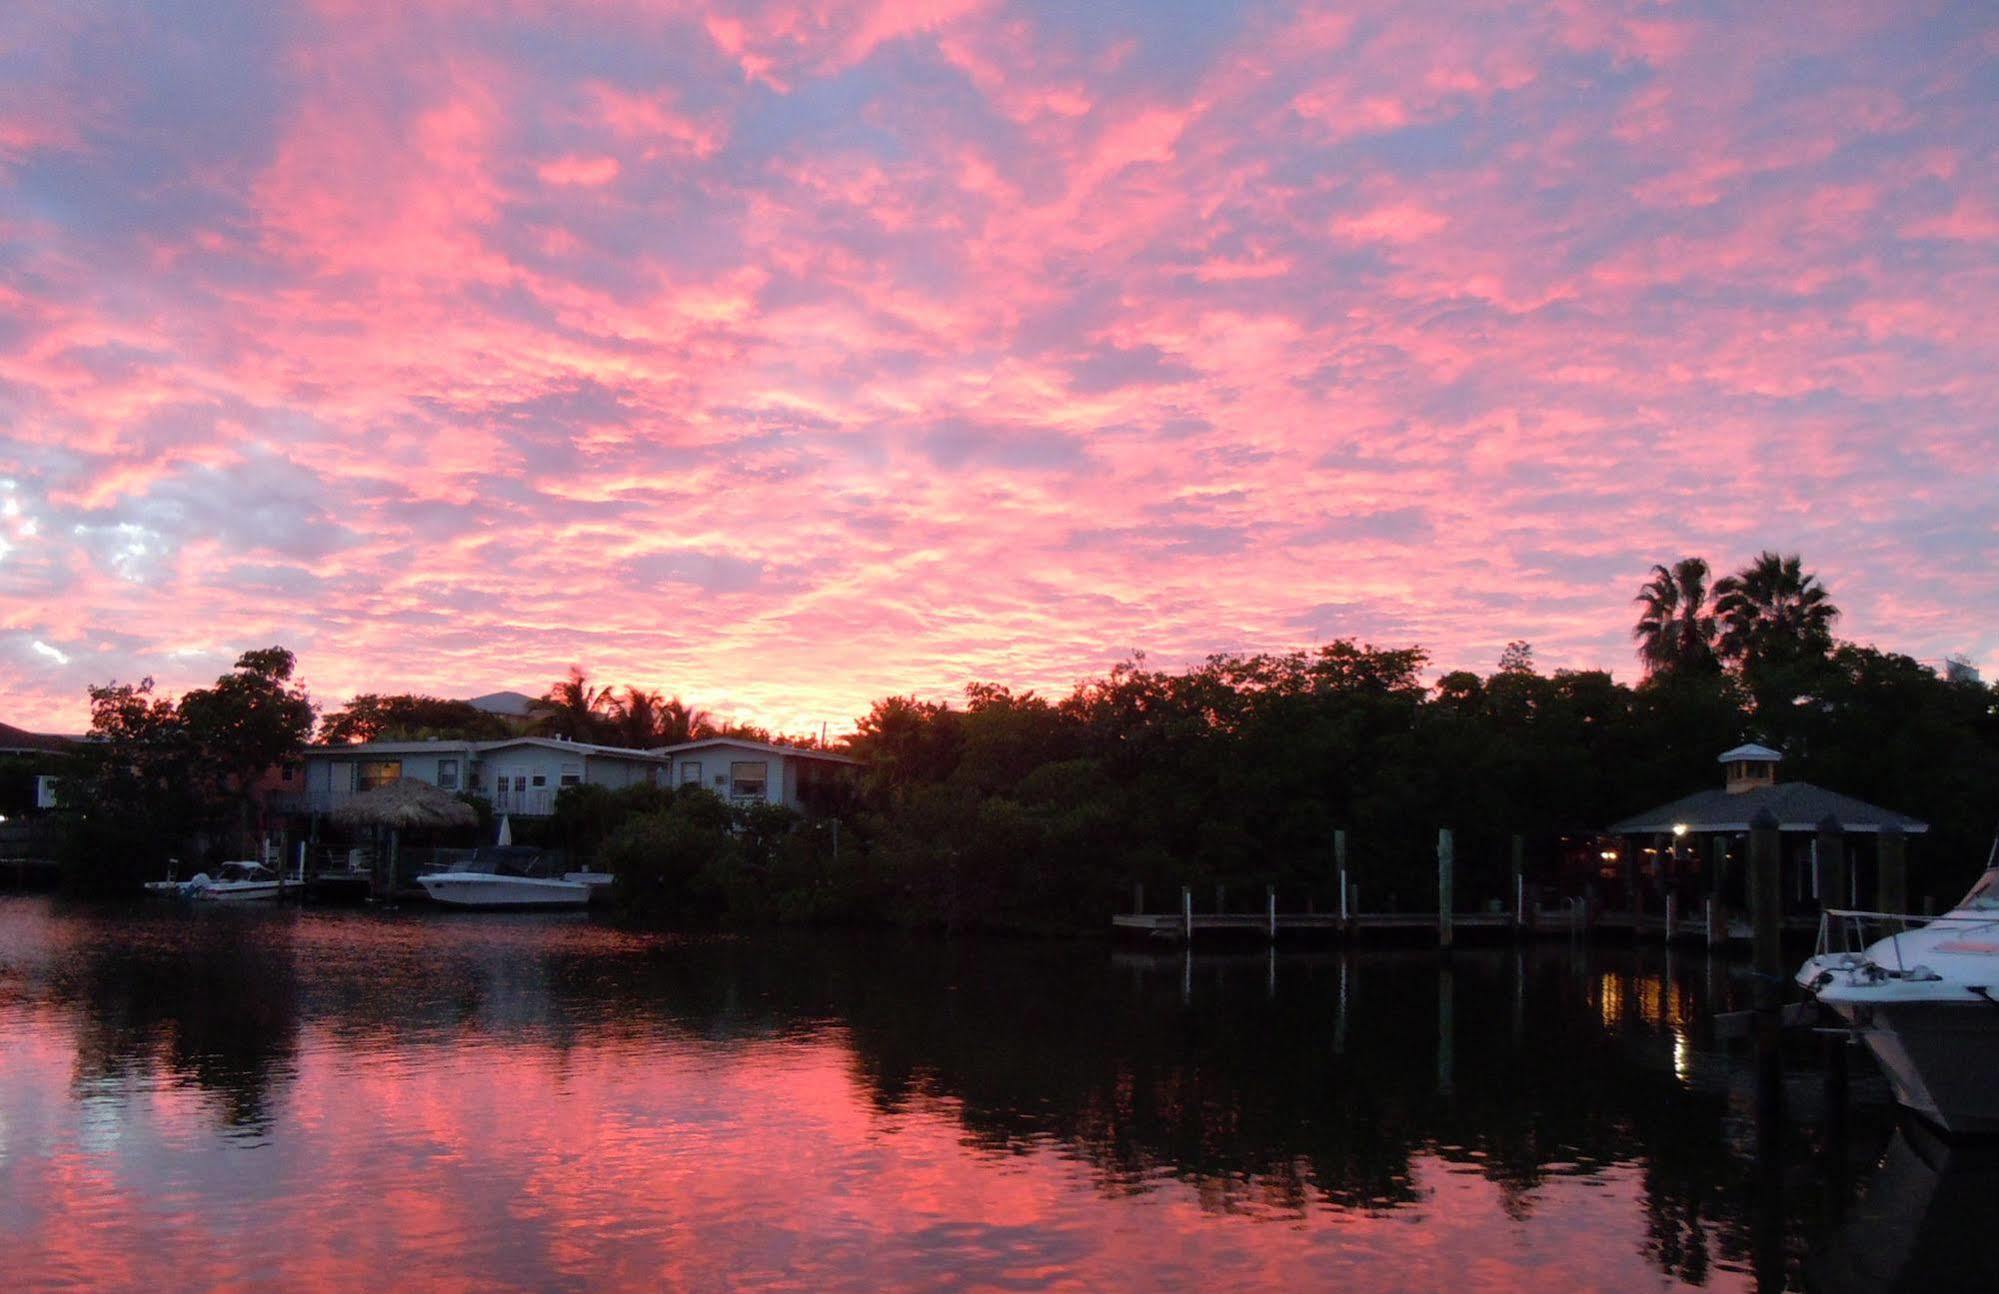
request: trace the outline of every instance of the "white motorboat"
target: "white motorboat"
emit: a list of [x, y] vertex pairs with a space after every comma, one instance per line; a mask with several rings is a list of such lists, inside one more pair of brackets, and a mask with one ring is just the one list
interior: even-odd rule
[[[1818, 950], [1798, 971], [1796, 981], [1864, 1038], [1885, 1072], [1899, 1102], [1949, 1134], [1999, 1134], [1999, 867], [1994, 867], [1949, 912], [1937, 917], [1829, 910], [1822, 920]], [[1885, 930], [1886, 936], [1867, 942], [1871, 934]]]
[[542, 874], [537, 850], [500, 848], [478, 851], [472, 858], [453, 865], [450, 870], [421, 874], [416, 879], [433, 901], [453, 906], [488, 909], [542, 909], [582, 907], [588, 902], [593, 886]]
[[275, 899], [281, 895], [285, 884], [280, 876], [262, 863], [252, 860], [222, 862], [213, 877], [206, 873], [199, 873], [177, 887], [180, 897], [206, 902], [234, 902]]

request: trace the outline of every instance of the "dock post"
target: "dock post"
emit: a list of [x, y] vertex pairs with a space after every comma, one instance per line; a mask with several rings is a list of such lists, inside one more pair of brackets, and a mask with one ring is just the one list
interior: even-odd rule
[[1710, 840], [1710, 894], [1709, 940], [1712, 945], [1725, 942], [1727, 929], [1726, 910], [1727, 881], [1729, 874], [1729, 842], [1726, 833], [1718, 833]]
[[1900, 914], [1907, 911], [1906, 837], [1899, 824], [1890, 823], [1882, 827], [1877, 838], [1878, 863], [1877, 868], [1877, 910], [1887, 913]]
[[1514, 896], [1514, 923], [1516, 935], [1522, 932], [1526, 925], [1526, 907], [1524, 893], [1524, 861], [1525, 843], [1523, 835], [1515, 833], [1511, 838], [1511, 867]]
[[1626, 908], [1631, 920], [1634, 936], [1637, 930], [1642, 907], [1640, 861], [1641, 847], [1638, 843], [1639, 837], [1627, 836], [1622, 838], [1623, 877], [1626, 891]]
[[1349, 923], [1349, 894], [1347, 832], [1343, 827], [1334, 830], [1333, 838], [1335, 867], [1340, 887], [1339, 902], [1340, 930], [1344, 933]]
[[1144, 882], [1136, 882], [1133, 888], [1133, 915], [1141, 915], [1145, 912], [1144, 893]]
[[1276, 888], [1273, 884], [1267, 887], [1267, 901], [1268, 935], [1270, 941], [1273, 945], [1277, 938], [1277, 911]]
[[1815, 849], [1820, 871], [1820, 906], [1822, 911], [1847, 907], [1850, 903], [1842, 824], [1836, 815], [1829, 813], [1817, 826]]
[[1664, 942], [1670, 945], [1676, 933], [1678, 914], [1678, 894], [1670, 890], [1665, 897], [1664, 906]]
[[1758, 1149], [1772, 1155], [1781, 1129], [1782, 1080], [1779, 1047], [1779, 1009], [1784, 981], [1781, 945], [1781, 840], [1778, 821], [1768, 808], [1760, 810], [1751, 821], [1748, 861], [1754, 942], [1753, 946], [1757, 1125], [1760, 1137], [1768, 1140]]
[[1193, 921], [1191, 891], [1191, 887], [1182, 886], [1182, 895], [1183, 934], [1185, 943], [1190, 947], [1193, 930]]
[[1452, 920], [1454, 856], [1454, 841], [1452, 828], [1440, 828], [1437, 851], [1438, 861], [1438, 914], [1440, 947], [1447, 950], [1451, 948], [1453, 939]]

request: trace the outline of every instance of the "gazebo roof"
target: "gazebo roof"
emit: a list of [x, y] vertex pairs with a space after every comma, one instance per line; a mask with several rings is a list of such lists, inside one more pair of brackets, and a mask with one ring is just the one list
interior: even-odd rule
[[441, 828], [474, 826], [478, 821], [477, 811], [463, 800], [430, 784], [410, 779], [401, 779], [360, 793], [337, 807], [333, 814], [335, 820], [350, 826], [376, 826], [402, 828]]
[[1782, 759], [1781, 752], [1756, 743], [1747, 743], [1731, 749], [1718, 756], [1717, 763], [1747, 762], [1774, 763]]
[[[1701, 791], [1617, 822], [1608, 829], [1611, 835], [1666, 834], [1679, 825], [1694, 834], [1748, 831], [1753, 818], [1767, 808], [1785, 832], [1815, 831], [1828, 816], [1836, 818], [1845, 832], [1874, 833], [1892, 825], [1911, 835], [1927, 832], [1928, 823], [1806, 782], [1785, 782], [1732, 793], [1720, 788]], [[1735, 751], [1722, 758], [1742, 758]]]

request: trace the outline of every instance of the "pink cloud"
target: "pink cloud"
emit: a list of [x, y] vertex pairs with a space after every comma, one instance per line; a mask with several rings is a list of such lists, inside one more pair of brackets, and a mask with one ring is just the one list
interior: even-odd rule
[[0, 570], [0, 718], [75, 727], [85, 681], [153, 672], [176, 688], [207, 680], [244, 644], [291, 643], [324, 694], [392, 684], [462, 694], [543, 685], [574, 661], [777, 725], [841, 726], [883, 692], [946, 694], [979, 675], [1058, 690], [1137, 647], [1159, 660], [1301, 643], [1348, 627], [1423, 639], [1445, 664], [1488, 665], [1507, 638], [1531, 638], [1543, 663], [1628, 667], [1629, 591], [1652, 562], [1699, 550], [1724, 567], [1767, 546], [1796, 546], [1831, 579], [1851, 633], [1931, 659], [1965, 651], [1999, 668], [1992, 534], [1945, 521], [1988, 511], [1999, 339], [1990, 323], [1995, 197], [1974, 68], [1993, 35], [1913, 14], [1839, 8], [1813, 23], [1577, 4], [1466, 6], [1449, 21], [1399, 8], [1253, 7], [1148, 23], [987, 5], [772, 3], [681, 11], [607, 0], [582, 16], [559, 6], [326, 7], [269, 31], [99, 33], [82, 18], [46, 30], [0, 109], [0, 231], [22, 262], [0, 289], [0, 469], [19, 511]]
[[618, 177], [622, 168], [616, 158], [604, 156], [587, 157], [568, 156], [541, 163], [537, 169], [537, 175], [546, 183], [554, 185], [572, 185], [584, 187], [595, 187], [610, 183]]

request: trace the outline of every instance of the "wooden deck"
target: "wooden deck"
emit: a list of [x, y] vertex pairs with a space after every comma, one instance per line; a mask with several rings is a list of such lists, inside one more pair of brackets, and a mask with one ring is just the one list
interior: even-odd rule
[[[1225, 934], [1276, 938], [1295, 933], [1345, 938], [1375, 932], [1438, 932], [1439, 914], [1420, 912], [1338, 914], [1265, 911], [1241, 913], [1165, 913], [1121, 914], [1111, 917], [1114, 933], [1178, 942], [1194, 936]], [[1675, 919], [1669, 936], [1664, 913], [1618, 911], [1588, 913], [1578, 906], [1538, 910], [1527, 923], [1518, 922], [1512, 913], [1453, 913], [1450, 924], [1454, 935], [1463, 932], [1502, 932], [1524, 936], [1563, 935], [1595, 930], [1698, 943], [1709, 942], [1710, 935], [1704, 914]], [[1739, 917], [1730, 919], [1719, 933], [1719, 943], [1746, 943], [1753, 937], [1749, 924]], [[1783, 922], [1786, 934], [1816, 932], [1818, 918], [1792, 915]]]
[[[1121, 914], [1112, 917], [1113, 930], [1172, 940], [1185, 939], [1190, 926], [1193, 934], [1232, 932], [1269, 936], [1302, 931], [1340, 935], [1376, 931], [1437, 932], [1440, 923], [1437, 913], [1361, 913], [1342, 917], [1338, 913], [1195, 913], [1191, 918], [1173, 913]], [[1510, 913], [1455, 913], [1450, 921], [1453, 931], [1513, 931], [1519, 925]], [[1576, 914], [1568, 910], [1542, 911], [1525, 933], [1566, 933], [1582, 927]]]

